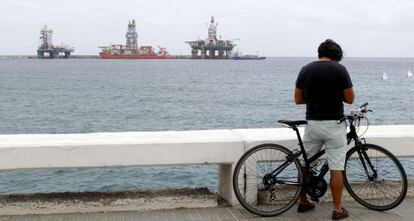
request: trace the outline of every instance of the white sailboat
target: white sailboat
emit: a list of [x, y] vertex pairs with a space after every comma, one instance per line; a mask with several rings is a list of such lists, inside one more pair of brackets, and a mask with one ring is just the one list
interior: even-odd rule
[[407, 77], [410, 78], [413, 76], [413, 73], [409, 70], [407, 74]]
[[385, 73], [383, 73], [382, 80], [388, 80], [388, 75]]

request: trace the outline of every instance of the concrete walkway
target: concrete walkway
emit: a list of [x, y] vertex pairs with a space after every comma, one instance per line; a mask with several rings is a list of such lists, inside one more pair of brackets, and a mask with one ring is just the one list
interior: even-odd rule
[[[194, 209], [186, 209], [164, 210], [138, 212], [134, 211], [124, 212], [92, 213], [59, 214], [47, 215], [34, 215], [12, 216], [6, 216], [0, 217], [0, 221], [85, 221], [134, 221], [138, 220], [161, 221], [188, 221], [195, 220], [200, 221], [209, 220], [213, 221], [220, 220], [226, 221], [235, 220], [250, 220], [248, 221], [259, 220], [263, 221], [268, 220], [276, 221], [279, 220], [288, 221], [311, 220], [331, 220], [331, 203], [320, 203], [315, 210], [302, 214], [296, 213], [296, 207], [294, 207], [287, 212], [279, 216], [275, 217], [265, 218], [252, 215], [243, 209], [238, 207], [217, 207]], [[390, 211], [384, 212], [380, 212], [369, 210], [355, 202], [348, 202], [343, 205], [350, 211], [350, 217], [345, 220], [349, 221], [354, 220], [380, 221], [399, 220], [397, 221], [413, 220], [414, 214], [414, 198], [407, 198], [400, 206]]]

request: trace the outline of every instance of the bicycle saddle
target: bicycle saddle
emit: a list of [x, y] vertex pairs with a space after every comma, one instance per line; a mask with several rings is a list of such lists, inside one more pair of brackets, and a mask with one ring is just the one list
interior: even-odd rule
[[287, 126], [294, 127], [300, 125], [307, 124], [307, 121], [303, 120], [294, 121], [282, 120], [277, 121], [282, 124], [289, 125]]

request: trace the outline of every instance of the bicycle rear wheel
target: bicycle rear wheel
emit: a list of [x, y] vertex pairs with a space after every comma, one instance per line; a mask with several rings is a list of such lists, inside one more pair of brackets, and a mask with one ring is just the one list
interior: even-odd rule
[[363, 144], [359, 147], [357, 146], [350, 149], [347, 154], [344, 173], [345, 186], [351, 196], [362, 205], [370, 209], [380, 211], [389, 210], [399, 205], [405, 198], [407, 190], [407, 179], [405, 171], [400, 162], [394, 155], [382, 147], [371, 144]]
[[[262, 216], [273, 216], [278, 215], [286, 211], [293, 206], [299, 197], [302, 187], [302, 172], [300, 162], [296, 159], [292, 160], [293, 153], [285, 147], [275, 144], [265, 144], [254, 147], [245, 153], [236, 164], [233, 175], [233, 187], [237, 199], [243, 207], [252, 213]], [[278, 167], [281, 172], [274, 172]], [[275, 176], [271, 174], [277, 174]]]

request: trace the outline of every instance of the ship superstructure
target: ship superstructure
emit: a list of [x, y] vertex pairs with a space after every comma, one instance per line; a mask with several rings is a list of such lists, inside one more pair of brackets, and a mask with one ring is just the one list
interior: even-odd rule
[[129, 21], [126, 36], [125, 34], [126, 40], [126, 45], [117, 44], [108, 46], [100, 47], [101, 51], [99, 54], [100, 58], [107, 59], [174, 59], [174, 56], [169, 55], [165, 48], [158, 46], [159, 49], [158, 52], [155, 52], [152, 46], [138, 46], [138, 34], [136, 30], [136, 24], [135, 20], [131, 20], [133, 21]]
[[191, 58], [196, 59], [227, 59], [231, 58], [232, 51], [235, 46], [234, 40], [238, 40], [239, 39], [226, 40], [222, 40], [221, 37], [217, 39], [217, 29], [218, 23], [215, 23], [214, 18], [215, 17], [211, 17], [210, 23], [208, 26], [208, 35], [207, 39], [203, 40], [186, 41], [186, 43], [190, 45], [191, 49]]

